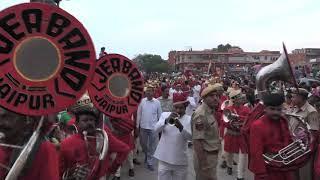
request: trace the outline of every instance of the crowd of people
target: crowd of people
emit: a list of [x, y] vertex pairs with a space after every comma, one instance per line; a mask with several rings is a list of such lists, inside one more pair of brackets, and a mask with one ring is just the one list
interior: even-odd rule
[[[188, 175], [188, 148], [191, 148], [195, 175], [195, 180], [217, 180], [217, 167], [224, 169], [227, 176], [236, 175], [237, 180], [249, 179], [245, 172], [253, 174], [255, 180], [313, 180], [320, 179], [319, 131], [320, 127], [320, 84], [310, 84], [302, 83], [297, 86], [278, 81], [270, 81], [265, 90], [259, 91], [256, 83], [255, 74], [245, 75], [204, 75], [181, 74], [173, 76], [166, 74], [153, 73], [145, 76], [144, 96], [134, 113], [120, 117], [110, 117], [98, 110], [91, 101], [87, 93], [74, 105], [59, 113], [39, 117], [22, 115], [0, 106], [0, 179], [39, 180], [120, 180], [123, 166], [127, 161], [129, 165], [128, 176], [135, 177], [135, 165], [144, 166], [146, 171], [157, 171], [157, 180], [186, 180]], [[297, 79], [308, 76], [319, 77], [319, 69], [314, 67], [310, 69], [295, 67], [292, 78]], [[60, 0], [32, 0], [29, 2], [43, 2], [55, 5], [59, 5]], [[100, 50], [99, 59], [107, 54], [104, 47]], [[0, 99], [6, 95], [4, 87], [0, 93]], [[11, 101], [17, 92], [15, 90], [13, 94], [7, 101]], [[139, 159], [139, 154], [143, 154], [143, 159]]]
[[[143, 160], [138, 158], [137, 153], [143, 153], [145, 170], [158, 172], [158, 180], [186, 180], [188, 172], [188, 148], [192, 147], [194, 167], [197, 180], [218, 180], [216, 170], [218, 166], [224, 169], [227, 176], [236, 173], [237, 180], [248, 179], [245, 175], [248, 170], [254, 174], [254, 179], [287, 180], [320, 178], [320, 158], [317, 151], [320, 122], [319, 115], [320, 104], [319, 99], [319, 87], [290, 88], [280, 83], [270, 83], [275, 92], [261, 95], [257, 93], [254, 78], [244, 76], [222, 77], [177, 76], [173, 77], [158, 74], [147, 77], [145, 81], [145, 95], [138, 107], [136, 112], [130, 116], [121, 118], [108, 117], [97, 110], [90, 101], [90, 97], [86, 93], [75, 105], [60, 113], [46, 116], [40, 132], [41, 136], [35, 140], [35, 148], [29, 152], [27, 161], [18, 177], [25, 180], [44, 179], [52, 180], [63, 179], [109, 179], [118, 180], [121, 176], [121, 166], [128, 161], [129, 165], [129, 177], [135, 177], [134, 165], [141, 165]], [[22, 116], [1, 107], [0, 120], [1, 143], [0, 152], [0, 178], [4, 179], [20, 153], [22, 147], [41, 121], [36, 117]], [[296, 161], [290, 162], [288, 168], [269, 165], [267, 161], [276, 154], [295, 140], [297, 133], [301, 140], [311, 133], [310, 144], [310, 152]], [[307, 132], [297, 128], [300, 122], [295, 119], [286, 118], [283, 114], [290, 114], [294, 117], [301, 117], [307, 124]], [[101, 158], [105, 136], [108, 136], [108, 149], [105, 153], [105, 158]], [[219, 155], [222, 160], [218, 165]], [[138, 152], [141, 145], [142, 152]]]

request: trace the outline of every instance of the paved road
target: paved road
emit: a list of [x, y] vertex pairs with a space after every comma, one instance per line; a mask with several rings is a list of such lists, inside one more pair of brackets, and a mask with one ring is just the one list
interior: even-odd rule
[[[133, 180], [131, 179], [138, 180], [157, 180], [157, 170], [156, 170], [153, 172], [150, 171], [144, 168], [144, 165], [136, 166], [135, 167], [135, 177], [130, 179], [128, 176], [128, 165], [124, 165], [124, 168], [122, 169], [121, 176], [121, 180]], [[235, 172], [237, 167], [235, 166], [233, 167], [234, 171], [233, 176], [228, 175], [226, 174], [226, 170], [219, 167], [217, 172], [218, 174], [218, 180], [234, 180], [236, 179]], [[189, 159], [188, 177], [187, 180], [195, 180], [195, 175], [193, 167], [192, 154], [192, 149], [189, 148], [189, 153], [188, 151]], [[246, 176], [245, 179], [248, 180], [253, 180], [252, 175], [250, 172], [246, 172]], [[143, 158], [141, 154], [140, 154], [139, 158], [138, 158], [140, 162], [143, 162], [144, 159]]]

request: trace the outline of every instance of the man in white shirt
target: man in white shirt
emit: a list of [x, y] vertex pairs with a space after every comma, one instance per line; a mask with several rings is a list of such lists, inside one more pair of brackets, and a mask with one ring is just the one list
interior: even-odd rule
[[193, 90], [193, 96], [197, 104], [198, 104], [200, 100], [200, 96], [201, 86], [199, 82], [200, 81], [196, 81], [196, 83], [192, 90]]
[[159, 160], [158, 173], [158, 180], [183, 180], [187, 179], [187, 169], [188, 165], [187, 150], [187, 144], [189, 139], [190, 141], [192, 137], [191, 132], [191, 117], [185, 114], [186, 108], [188, 104], [187, 96], [182, 93], [173, 94], [173, 105], [174, 107], [173, 112], [164, 112], [161, 116], [155, 127], [155, 130], [157, 133], [161, 132], [162, 134], [161, 138], [156, 150], [154, 157]]
[[197, 107], [198, 103], [196, 103], [196, 101], [194, 97], [193, 96], [193, 91], [190, 91], [190, 93], [188, 93], [189, 95], [187, 99], [189, 103], [186, 109], [186, 114], [190, 116], [191, 116]]
[[169, 90], [169, 99], [172, 99], [174, 93], [176, 93], [176, 91], [174, 85], [172, 85]]
[[172, 99], [169, 98], [169, 88], [167, 86], [163, 86], [161, 87], [162, 95], [162, 96], [157, 99], [160, 101], [161, 107], [163, 112], [171, 112], [173, 108], [173, 104]]
[[142, 100], [138, 108], [137, 115], [137, 126], [138, 130], [140, 127], [139, 139], [140, 137], [140, 142], [142, 149], [145, 154], [145, 163], [150, 171], [154, 171], [154, 160], [153, 155], [156, 148], [157, 138], [158, 138], [158, 134], [154, 132], [154, 130], [156, 123], [157, 123], [162, 112], [161, 107], [159, 100], [158, 100], [153, 97], [154, 95], [154, 91], [153, 87], [150, 86], [146, 88], [145, 96]]

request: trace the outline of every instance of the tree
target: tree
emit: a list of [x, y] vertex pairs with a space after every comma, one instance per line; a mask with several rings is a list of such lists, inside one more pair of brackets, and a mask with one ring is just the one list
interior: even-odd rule
[[221, 44], [217, 46], [218, 52], [228, 52], [229, 49], [232, 48], [232, 44], [231, 46], [228, 42], [226, 45]]
[[147, 73], [156, 72], [168, 72], [170, 69], [167, 61], [163, 60], [160, 55], [146, 54], [141, 54], [139, 55], [133, 59], [137, 64], [139, 68], [143, 70]]

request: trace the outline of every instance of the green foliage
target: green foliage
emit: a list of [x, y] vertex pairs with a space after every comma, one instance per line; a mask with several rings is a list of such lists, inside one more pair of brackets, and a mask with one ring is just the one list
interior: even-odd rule
[[228, 52], [229, 49], [233, 47], [228, 43], [226, 45], [220, 44], [220, 46], [219, 44], [217, 48], [218, 52]]
[[139, 55], [133, 59], [138, 65], [140, 69], [144, 70], [146, 73], [157, 72], [169, 72], [170, 69], [169, 66], [168, 62], [162, 59], [160, 55], [145, 54], [141, 54]]

